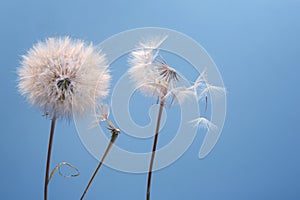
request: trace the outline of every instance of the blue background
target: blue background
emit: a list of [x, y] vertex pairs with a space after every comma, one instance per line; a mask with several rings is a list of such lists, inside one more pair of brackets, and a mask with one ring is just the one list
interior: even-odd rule
[[[179, 199], [197, 200], [202, 199], [212, 200], [225, 199], [300, 199], [300, 148], [299, 107], [300, 97], [299, 92], [300, 36], [300, 1], [295, 0], [209, 1], [115, 1], [47, 1], [35, 0], [21, 1], [0, 1], [0, 42], [1, 129], [0, 152], [1, 156], [0, 173], [0, 189], [1, 199], [42, 199], [46, 152], [50, 120], [41, 117], [41, 112], [32, 108], [18, 92], [16, 86], [16, 69], [19, 65], [22, 56], [36, 42], [50, 36], [68, 35], [98, 44], [112, 35], [128, 29], [147, 26], [156, 26], [174, 29], [190, 36], [203, 45], [215, 61], [222, 75], [228, 92], [227, 117], [221, 138], [212, 152], [204, 160], [199, 160], [197, 156], [202, 137], [199, 136], [188, 151], [175, 163], [167, 168], [154, 173], [152, 192], [152, 200]], [[81, 176], [71, 179], [65, 179], [56, 174], [50, 184], [49, 199], [78, 199], [98, 162], [85, 150], [80, 141], [73, 123], [58, 122], [56, 132], [52, 157], [52, 168], [58, 162], [67, 161], [77, 166], [81, 172]], [[133, 175], [119, 172], [103, 166], [87, 194], [86, 199], [145, 199], [146, 174]]]

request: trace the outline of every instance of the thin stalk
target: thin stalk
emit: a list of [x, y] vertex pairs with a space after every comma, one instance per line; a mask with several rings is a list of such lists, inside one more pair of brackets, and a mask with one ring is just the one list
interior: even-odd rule
[[85, 189], [80, 199], [80, 200], [84, 200], [83, 199], [90, 186], [92, 182], [102, 165], [102, 163], [103, 163], [111, 148], [117, 137], [119, 133], [118, 132], [114, 132], [114, 130], [111, 130], [112, 134], [110, 142], [107, 147], [105, 152], [102, 158], [97, 167], [88, 183], [88, 184]]
[[160, 107], [159, 109], [155, 132], [153, 145], [151, 157], [149, 169], [148, 173], [147, 190], [146, 199], [149, 200], [150, 200], [150, 189], [151, 185], [152, 171], [154, 160], [158, 138], [158, 136], [160, 125], [162, 113], [165, 102], [164, 98], [160, 103]]
[[48, 147], [47, 157], [46, 166], [45, 180], [44, 187], [44, 200], [47, 200], [49, 177], [50, 166], [51, 156], [52, 148], [54, 133], [55, 126], [56, 120], [56, 116], [53, 116], [51, 124], [49, 140]]

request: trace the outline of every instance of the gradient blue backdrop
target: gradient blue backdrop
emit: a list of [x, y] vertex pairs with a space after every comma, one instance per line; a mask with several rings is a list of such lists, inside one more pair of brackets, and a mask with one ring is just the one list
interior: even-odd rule
[[[229, 199], [233, 200], [274, 199], [286, 199], [293, 200], [300, 199], [300, 148], [299, 107], [300, 97], [299, 92], [300, 54], [300, 0], [262, 0], [242, 1], [238, 0], [224, 1], [211, 0], [177, 1], [75, 1], [8, 0], [0, 2], [0, 56], [1, 115], [0, 164], [0, 199], [42, 199], [46, 152], [48, 137], [49, 121], [41, 116], [41, 112], [34, 109], [18, 93], [16, 86], [16, 72], [21, 56], [36, 42], [50, 36], [68, 35], [88, 41], [92, 41], [96, 44], [121, 31], [137, 27], [156, 26], [174, 29], [189, 35], [205, 47], [216, 63], [223, 77], [228, 93], [228, 101], [226, 122], [222, 135], [213, 152], [202, 161], [197, 158], [199, 147], [203, 137], [199, 136], [184, 156], [171, 166], [154, 174], [152, 192], [153, 200], [164, 200], [168, 199], [209, 200]], [[50, 185], [49, 199], [78, 199], [97, 163], [88, 153], [80, 142], [73, 123], [67, 124], [59, 121], [55, 137], [52, 166], [61, 161], [67, 161], [77, 166], [82, 173], [79, 177], [72, 179], [65, 179], [56, 174]], [[139, 200], [145, 197], [146, 174], [135, 175], [123, 173], [104, 167], [96, 178], [85, 199], [124, 199]]]

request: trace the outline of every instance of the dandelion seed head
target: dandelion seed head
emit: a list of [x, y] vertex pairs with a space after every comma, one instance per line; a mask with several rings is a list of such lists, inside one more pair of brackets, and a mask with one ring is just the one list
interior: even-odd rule
[[157, 37], [151, 40], [144, 42], [140, 42], [136, 50], [133, 51], [129, 59], [129, 63], [132, 67], [128, 71], [130, 75], [132, 80], [141, 91], [144, 95], [154, 97], [152, 96], [157, 96], [160, 98], [164, 98], [168, 96], [168, 92], [174, 90], [177, 86], [179, 75], [176, 70], [168, 65], [162, 57], [159, 52], [159, 48], [161, 44], [165, 41], [167, 37]]
[[95, 49], [92, 44], [88, 45], [80, 40], [72, 40], [68, 37], [60, 38], [48, 38], [43, 42], [39, 42], [32, 47], [22, 58], [21, 66], [18, 70], [19, 79], [18, 87], [21, 94], [26, 96], [30, 103], [51, 117], [55, 116], [61, 118], [70, 119], [73, 112], [80, 116], [87, 110], [92, 109], [96, 104], [97, 99], [105, 97], [108, 93], [110, 78], [108, 67], [106, 63], [105, 55]]

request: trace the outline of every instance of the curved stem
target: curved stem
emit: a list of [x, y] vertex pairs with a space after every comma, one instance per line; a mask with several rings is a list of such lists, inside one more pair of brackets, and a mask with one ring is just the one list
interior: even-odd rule
[[160, 125], [162, 113], [165, 102], [163, 99], [160, 104], [160, 108], [159, 109], [157, 121], [155, 133], [153, 145], [151, 157], [149, 169], [148, 173], [147, 190], [146, 199], [149, 200], [150, 200], [150, 189], [151, 185], [152, 171], [154, 160], [156, 149], [158, 138], [158, 136]]
[[118, 133], [112, 133], [111, 139], [109, 144], [108, 145], [104, 154], [96, 169], [93, 174], [81, 197], [80, 200], [84, 200], [83, 199], [90, 186], [92, 182], [102, 165], [102, 164], [110, 150], [118, 135]]
[[51, 124], [49, 140], [48, 147], [47, 157], [46, 166], [45, 178], [44, 189], [44, 200], [47, 200], [48, 188], [49, 178], [50, 164], [52, 148], [54, 132], [56, 120], [56, 116], [53, 116]]

